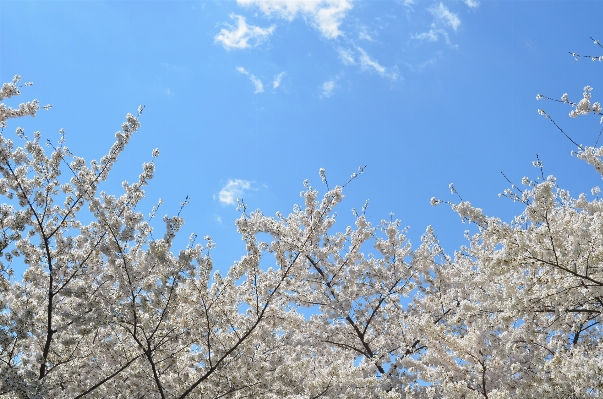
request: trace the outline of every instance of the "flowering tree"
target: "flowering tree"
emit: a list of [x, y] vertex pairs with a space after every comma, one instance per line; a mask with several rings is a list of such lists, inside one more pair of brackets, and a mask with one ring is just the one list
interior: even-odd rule
[[[155, 233], [153, 220], [159, 204], [148, 218], [136, 210], [154, 173], [155, 149], [135, 183], [123, 182], [123, 194], [116, 196], [98, 190], [133, 134], [140, 128], [141, 106], [136, 116], [128, 114], [108, 154], [90, 162], [71, 154], [63, 139], [43, 147], [40, 133], [17, 128], [15, 137], [5, 132], [10, 119], [36, 114], [40, 107], [36, 100], [13, 108], [0, 104], [0, 193], [5, 199], [0, 208], [0, 398], [183, 398], [187, 397], [342, 398], [436, 398], [599, 397], [603, 388], [602, 334], [603, 284], [603, 205], [598, 188], [575, 199], [558, 186], [554, 177], [544, 177], [541, 161], [534, 162], [541, 175], [536, 179], [523, 178], [523, 190], [515, 186], [502, 194], [525, 205], [524, 211], [510, 223], [486, 215], [468, 202], [449, 203], [465, 222], [475, 223], [477, 231], [452, 257], [443, 252], [431, 227], [413, 251], [398, 220], [391, 219], [372, 226], [363, 212], [355, 212], [355, 225], [336, 232], [336, 210], [346, 185], [329, 188], [324, 169], [319, 172], [327, 191], [322, 197], [306, 181], [302, 207], [297, 205], [289, 215], [265, 216], [260, 211], [248, 212], [242, 201], [236, 226], [246, 245], [246, 253], [223, 275], [212, 269], [211, 237], [196, 245], [193, 236], [184, 249], [174, 250], [173, 241], [184, 221], [179, 215], [164, 218], [164, 234]], [[572, 107], [571, 117], [602, 112], [598, 103], [591, 104], [591, 88], [586, 86], [582, 100], [573, 103], [566, 94], [559, 101]], [[603, 147], [577, 146], [577, 157], [589, 163], [603, 176]], [[20, 94], [20, 77], [0, 89], [0, 101]], [[27, 267], [22, 279], [15, 277], [10, 265], [18, 260]], [[305, 317], [300, 309], [314, 308], [312, 317]], [[556, 124], [547, 112], [539, 112]]]
[[[481, 209], [462, 201], [451, 206], [464, 220], [475, 224], [478, 230], [452, 258], [444, 254], [431, 230], [425, 235], [422, 244], [414, 254], [414, 260], [423, 266], [422, 285], [413, 305], [427, 314], [439, 314], [436, 328], [426, 328], [425, 344], [429, 349], [421, 359], [421, 378], [432, 383], [424, 392], [441, 397], [509, 398], [526, 397], [565, 398], [599, 397], [603, 391], [603, 268], [603, 207], [599, 187], [592, 188], [590, 200], [584, 193], [575, 198], [558, 186], [553, 176], [545, 177], [542, 163], [538, 160], [533, 164], [541, 171], [537, 179], [522, 178], [524, 189], [514, 186], [502, 195], [525, 204], [524, 211], [510, 223], [483, 214]], [[578, 145], [544, 110], [538, 110], [568, 139], [577, 147], [575, 155], [590, 164], [603, 177], [603, 147]], [[591, 102], [592, 87], [585, 86], [582, 100], [573, 103], [565, 93], [559, 101], [538, 94], [537, 99], [553, 100], [571, 106], [570, 117], [590, 114], [603, 115], [600, 104]], [[595, 62], [603, 57], [587, 56]], [[443, 202], [432, 198], [433, 205]]]
[[[183, 221], [179, 216], [165, 217], [165, 235], [153, 239], [153, 227], [135, 207], [144, 196], [143, 188], [153, 176], [154, 162], [145, 163], [137, 183], [123, 183], [124, 193], [118, 197], [98, 191], [99, 184], [106, 179], [121, 152], [139, 127], [138, 116], [128, 114], [108, 154], [87, 164], [84, 159], [71, 155], [62, 137], [49, 155], [45, 151], [38, 131], [29, 139], [21, 128], [16, 131], [21, 147], [4, 134], [0, 138], [0, 193], [7, 201], [1, 208], [3, 262], [0, 266], [0, 396], [25, 398], [52, 397], [214, 397], [242, 394], [254, 396], [258, 392], [270, 392], [277, 396], [296, 389], [311, 393], [326, 389], [320, 378], [295, 388], [280, 365], [291, 363], [282, 349], [293, 339], [290, 335], [277, 333], [277, 326], [285, 319], [294, 323], [299, 317], [286, 311], [281, 288], [296, 266], [293, 260], [278, 270], [261, 271], [258, 266], [261, 251], [253, 236], [242, 231], [249, 253], [224, 276], [213, 272], [209, 251], [213, 245], [209, 237], [205, 246], [191, 244], [176, 254], [172, 252], [172, 242]], [[39, 102], [33, 101], [13, 109], [1, 104], [0, 122], [4, 128], [8, 119], [37, 113]], [[1, 100], [20, 94], [18, 76], [2, 87]], [[13, 278], [10, 261], [18, 257], [28, 267], [21, 281]], [[322, 362], [304, 353], [297, 357], [308, 366], [328, 370], [329, 365], [311, 366]], [[93, 215], [93, 221], [85, 225], [78, 217], [86, 211]], [[246, 312], [239, 311], [244, 303], [248, 307]]]

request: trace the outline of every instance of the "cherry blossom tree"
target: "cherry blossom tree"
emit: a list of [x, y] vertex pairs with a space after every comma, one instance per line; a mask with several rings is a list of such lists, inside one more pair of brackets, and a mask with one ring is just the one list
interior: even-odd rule
[[[123, 195], [115, 196], [99, 190], [130, 138], [139, 128], [140, 107], [137, 116], [128, 114], [108, 154], [90, 162], [71, 154], [62, 137], [57, 143], [47, 142], [52, 151], [47, 154], [38, 131], [31, 138], [19, 127], [13, 140], [4, 130], [9, 119], [36, 114], [40, 104], [34, 100], [15, 109], [1, 104], [0, 115], [3, 131], [0, 141], [0, 193], [6, 201], [1, 210], [3, 259], [0, 270], [0, 396], [20, 398], [143, 397], [210, 397], [271, 395], [279, 398], [299, 391], [314, 397], [329, 389], [332, 379], [343, 373], [331, 363], [305, 350], [294, 350], [298, 336], [285, 327], [299, 325], [303, 318], [288, 309], [283, 287], [299, 264], [295, 259], [284, 260], [279, 269], [259, 270], [262, 250], [253, 235], [241, 229], [248, 253], [224, 277], [213, 271], [209, 253], [214, 244], [208, 236], [204, 245], [192, 243], [176, 253], [172, 249], [173, 239], [183, 223], [181, 216], [165, 217], [164, 237], [154, 237], [152, 223], [156, 208], [148, 219], [134, 208], [145, 195], [144, 188], [155, 173], [153, 161], [143, 164], [142, 172], [135, 183], [123, 182]], [[3, 85], [0, 99], [20, 95], [20, 77], [16, 76], [11, 83]], [[22, 279], [16, 279], [10, 266], [18, 258], [27, 266]], [[305, 368], [307, 377], [315, 370], [316, 377], [307, 381], [292, 364]], [[83, 223], [79, 217], [86, 212], [93, 216], [93, 222]], [[155, 149], [152, 159], [160, 154]]]
[[[444, 254], [433, 231], [429, 229], [421, 245], [414, 253], [414, 259], [423, 271], [422, 284], [418, 285], [421, 294], [415, 297], [412, 306], [429, 315], [423, 323], [426, 334], [423, 342], [429, 348], [421, 360], [419, 375], [431, 384], [422, 393], [443, 397], [492, 398], [538, 397], [551, 398], [574, 398], [599, 397], [603, 391], [603, 256], [602, 203], [599, 187], [594, 187], [589, 195], [580, 194], [576, 199], [558, 185], [554, 176], [545, 177], [542, 162], [538, 159], [533, 163], [540, 173], [536, 179], [522, 178], [522, 188], [514, 186], [501, 195], [524, 204], [524, 211], [510, 223], [483, 214], [482, 210], [464, 201], [450, 206], [463, 220], [474, 224], [478, 230], [472, 237], [467, 233], [468, 245], [461, 248], [452, 257]], [[571, 106], [570, 117], [592, 114], [603, 116], [600, 103], [591, 101], [592, 87], [585, 86], [582, 100], [574, 102], [564, 93], [559, 101], [538, 94], [538, 100], [551, 100]], [[539, 110], [576, 148], [574, 155], [594, 167], [596, 172], [603, 177], [601, 159], [603, 148], [596, 146], [583, 146], [576, 143], [546, 111]], [[433, 315], [437, 315], [437, 328], [429, 328]], [[603, 57], [587, 56], [594, 61], [601, 61]], [[445, 202], [433, 198], [432, 205]]]

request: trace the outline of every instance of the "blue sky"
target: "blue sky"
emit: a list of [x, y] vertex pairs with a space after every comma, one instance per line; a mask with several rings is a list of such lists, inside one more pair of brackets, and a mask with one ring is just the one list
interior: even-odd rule
[[125, 114], [145, 105], [140, 128], [104, 189], [120, 194], [121, 180], [135, 180], [154, 148], [160, 148], [156, 175], [141, 209], [148, 213], [159, 197], [164, 200], [160, 213], [175, 214], [187, 194], [191, 200], [185, 211], [184, 243], [191, 232], [214, 237], [216, 265], [223, 270], [242, 255], [244, 248], [232, 223], [238, 215], [232, 200], [242, 196], [250, 209], [261, 208], [265, 214], [290, 211], [299, 198], [304, 178], [323, 191], [318, 170], [325, 167], [330, 185], [344, 184], [360, 165], [368, 165], [363, 175], [346, 188], [346, 199], [338, 210], [342, 230], [351, 220], [351, 207], [359, 208], [370, 198], [367, 216], [375, 224], [392, 213], [410, 228], [409, 236], [416, 247], [427, 225], [432, 225], [449, 253], [462, 244], [465, 226], [447, 206], [431, 207], [430, 197], [455, 201], [447, 186], [453, 181], [462, 198], [507, 221], [523, 208], [497, 195], [509, 186], [500, 170], [519, 186], [522, 176], [535, 177], [540, 173], [530, 165], [538, 153], [547, 173], [558, 177], [559, 184], [576, 196], [599, 184], [599, 177], [585, 164], [571, 156], [572, 144], [536, 111], [543, 107], [579, 143], [594, 145], [600, 128], [598, 117], [570, 119], [567, 105], [535, 101], [536, 93], [558, 98], [564, 93], [579, 100], [584, 86], [593, 85], [593, 100], [597, 102], [602, 64], [584, 59], [577, 63], [567, 52], [600, 55], [590, 37], [603, 38], [599, 29], [603, 4], [595, 1], [380, 1], [326, 0], [320, 1], [241, 0], [208, 2], [200, 1], [0, 1], [0, 79], [8, 82], [16, 73], [35, 85], [22, 91], [21, 102], [35, 98], [54, 107], [32, 119], [13, 121], [5, 131], [12, 133], [17, 126], [57, 139], [60, 127], [64, 129], [72, 153], [97, 159], [109, 148]]

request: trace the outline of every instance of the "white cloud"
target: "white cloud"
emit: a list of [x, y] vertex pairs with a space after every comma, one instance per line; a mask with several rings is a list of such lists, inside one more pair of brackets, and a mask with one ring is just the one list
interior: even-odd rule
[[246, 70], [242, 67], [236, 67], [236, 70], [242, 74], [248, 76], [254, 85], [255, 87], [255, 92], [253, 93], [261, 93], [264, 91], [263, 84], [260, 80]]
[[[339, 57], [344, 65], [354, 65], [358, 62], [362, 70], [368, 70], [375, 71], [383, 77], [386, 77], [393, 80], [397, 80], [399, 76], [397, 65], [392, 68], [387, 68], [383, 66], [369, 56], [364, 49], [357, 47], [353, 49], [339, 47], [337, 50]], [[329, 95], [324, 94], [329, 91], [323, 89], [323, 96], [329, 97]]]
[[433, 23], [431, 29], [427, 32], [412, 35], [411, 38], [414, 39], [432, 41], [438, 41], [440, 36], [444, 36], [447, 43], [450, 43], [448, 35], [446, 31], [442, 29], [437, 29]]
[[465, 4], [469, 7], [473, 9], [475, 9], [479, 7], [480, 2], [477, 0], [464, 0]]
[[329, 39], [336, 38], [342, 34], [339, 28], [348, 11], [352, 8], [352, 0], [236, 0], [240, 5], [247, 6], [256, 6], [267, 16], [274, 16], [291, 21], [299, 15], [305, 18], [320, 31], [323, 36]]
[[381, 75], [383, 75], [384, 74], [386, 69], [377, 62], [371, 59], [363, 49], [359, 48], [358, 47], [358, 51], [360, 52], [360, 63], [362, 68], [365, 69], [373, 68], [375, 70]]
[[457, 15], [448, 10], [448, 9], [444, 4], [440, 2], [438, 6], [435, 6], [428, 9], [433, 16], [437, 19], [444, 22], [446, 24], [451, 26], [456, 31], [461, 22]]
[[404, 3], [403, 1], [404, 6], [409, 6], [413, 4], [414, 4], [414, 0], [404, 0]]
[[[233, 49], [242, 49], [258, 45], [265, 40], [274, 32], [274, 26], [265, 29], [255, 26], [247, 25], [244, 17], [239, 15], [231, 14], [230, 17], [237, 20], [237, 27], [229, 25], [230, 30], [226, 29], [222, 29], [219, 34], [215, 36], [215, 42], [222, 44], [223, 47], [228, 50]], [[249, 43], [253, 40], [253, 44]]]
[[383, 77], [387, 77], [393, 80], [397, 80], [399, 76], [398, 73], [397, 68], [394, 68], [394, 70], [389, 70], [381, 65], [376, 61], [370, 58], [370, 57], [363, 49], [358, 47], [357, 49], [360, 54], [359, 59], [361, 68], [365, 70], [368, 69], [373, 69]]
[[437, 41], [439, 38], [438, 34], [435, 29], [431, 29], [427, 32], [425, 32], [417, 34], [412, 35], [411, 38], [415, 39], [433, 41]]
[[365, 26], [360, 26], [358, 36], [359, 40], [375, 41], [371, 35], [368, 31], [368, 28]]
[[251, 187], [251, 183], [248, 181], [240, 179], [233, 180], [228, 180], [227, 184], [222, 188], [218, 195], [218, 199], [222, 204], [227, 205], [236, 205], [236, 200], [241, 198], [245, 190], [249, 190]]
[[[456, 31], [460, 25], [461, 22], [457, 15], [451, 12], [441, 1], [437, 6], [433, 6], [427, 9], [435, 18], [431, 25], [429, 31], [412, 35], [411, 38], [414, 39], [432, 41], [438, 41], [441, 35], [443, 36], [448, 44], [450, 44], [448, 33], [443, 27], [447, 25]], [[466, 0], [466, 2], [472, 2], [472, 4], [477, 3], [477, 0]]]
[[274, 77], [273, 84], [273, 89], [275, 89], [279, 87], [283, 76], [285, 75], [285, 72], [282, 72], [280, 73]]
[[340, 59], [346, 65], [350, 65], [355, 64], [355, 60], [354, 57], [352, 50], [339, 47], [337, 51]]
[[333, 94], [333, 92], [336, 87], [336, 79], [332, 79], [323, 83], [321, 87], [322, 91], [322, 93], [321, 97], [330, 98]]
[[223, 223], [223, 222], [220, 216], [218, 215], [214, 215], [214, 219], [218, 224], [222, 225]]

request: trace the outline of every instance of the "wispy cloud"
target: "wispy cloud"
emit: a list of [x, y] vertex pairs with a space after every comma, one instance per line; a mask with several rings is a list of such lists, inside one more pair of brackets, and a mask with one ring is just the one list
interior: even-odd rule
[[340, 59], [346, 65], [351, 65], [356, 63], [353, 52], [352, 50], [340, 47], [339, 47], [337, 51]]
[[377, 62], [371, 59], [368, 55], [363, 49], [359, 48], [358, 49], [359, 53], [360, 51], [360, 63], [362, 68], [365, 69], [371, 69], [371, 68], [378, 72], [381, 76], [382, 75], [384, 74], [386, 69]]
[[374, 40], [372, 36], [369, 32], [367, 27], [366, 26], [362, 26], [359, 28], [358, 35], [359, 40], [364, 40], [372, 42]]
[[274, 77], [273, 84], [273, 89], [275, 89], [279, 87], [281, 83], [282, 78], [285, 74], [285, 72], [282, 72], [280, 73]]
[[360, 54], [359, 56], [359, 60], [361, 68], [365, 70], [373, 70], [383, 77], [389, 78], [393, 80], [397, 80], [399, 76], [396, 68], [392, 69], [389, 69], [381, 65], [375, 60], [371, 59], [369, 55], [361, 48], [358, 47], [357, 49]]
[[442, 35], [448, 44], [450, 42], [448, 34], [445, 30], [436, 28], [433, 23], [429, 31], [417, 34], [412, 35], [411, 38], [414, 39], [432, 41], [438, 41]]
[[332, 96], [333, 92], [337, 85], [336, 84], [336, 80], [338, 79], [332, 79], [325, 82], [321, 85], [322, 95], [321, 93], [321, 98], [328, 98]]
[[405, 7], [406, 7], [407, 11], [414, 11], [412, 7], [415, 3], [416, 4], [415, 0], [403, 0], [402, 3]]
[[239, 15], [231, 14], [230, 17], [237, 20], [237, 25], [236, 27], [229, 25], [229, 29], [222, 29], [215, 37], [215, 42], [221, 44], [226, 50], [235, 49], [242, 49], [250, 47], [255, 47], [268, 38], [274, 31], [274, 26], [265, 29], [255, 26], [247, 25], [245, 17]]
[[469, 7], [473, 9], [475, 9], [479, 7], [480, 2], [477, 0], [464, 0], [465, 4]]
[[[439, 40], [441, 37], [445, 37], [446, 43], [450, 44], [450, 39], [446, 27], [451, 27], [455, 32], [461, 24], [459, 17], [448, 9], [441, 1], [438, 5], [435, 5], [427, 9], [434, 17], [434, 20], [431, 25], [429, 31], [412, 35], [411, 39], [425, 40], [434, 42]], [[467, 5], [470, 1], [473, 4], [478, 3], [477, 0], [466, 0]]]
[[219, 202], [225, 205], [235, 205], [237, 200], [241, 198], [246, 190], [251, 189], [251, 182], [245, 180], [239, 179], [233, 180], [228, 180], [227, 184], [222, 188], [218, 195]]
[[236, 70], [240, 73], [245, 75], [248, 76], [255, 87], [255, 92], [253, 93], [261, 93], [264, 91], [263, 84], [260, 79], [256, 78], [253, 74], [249, 73], [244, 67], [236, 67]]
[[431, 28], [428, 32], [425, 32], [417, 34], [414, 34], [410, 37], [414, 39], [433, 41], [437, 41], [439, 38], [439, 36], [435, 29]]
[[426, 68], [433, 65], [437, 64], [437, 58], [435, 57], [431, 57], [431, 58], [421, 63], [414, 64], [405, 62], [405, 66], [409, 68], [411, 70], [415, 72], [420, 72], [424, 70]]
[[[336, 50], [340, 59], [344, 65], [355, 65], [358, 63], [361, 69], [367, 71], [374, 71], [380, 75], [396, 81], [399, 77], [397, 65], [392, 68], [387, 68], [383, 66], [377, 61], [371, 58], [364, 49], [355, 46], [353, 49], [340, 47]], [[322, 94], [326, 97], [330, 96]]]
[[453, 13], [440, 1], [439, 5], [431, 7], [428, 10], [435, 18], [443, 23], [452, 27], [452, 29], [456, 31], [461, 23], [461, 22], [457, 15]]
[[329, 39], [333, 39], [339, 37], [342, 33], [339, 28], [348, 11], [352, 8], [352, 0], [314, 0], [310, 1], [306, 0], [236, 0], [240, 5], [247, 6], [257, 6], [266, 16], [275, 16], [286, 20], [291, 21], [299, 15], [303, 17], [319, 30], [323, 36]]

